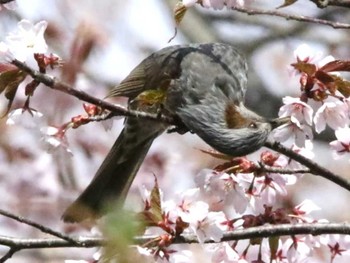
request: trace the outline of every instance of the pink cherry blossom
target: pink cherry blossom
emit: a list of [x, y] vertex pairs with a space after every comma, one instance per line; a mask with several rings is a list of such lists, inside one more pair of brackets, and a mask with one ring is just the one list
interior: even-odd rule
[[322, 209], [316, 205], [312, 200], [307, 199], [305, 200], [294, 208], [293, 211], [293, 215], [291, 216], [295, 217], [298, 221], [298, 222], [303, 223], [308, 222], [306, 223], [311, 223], [316, 221], [314, 218], [307, 216], [314, 211], [317, 211]]
[[223, 0], [203, 0], [202, 3], [203, 6], [207, 8], [219, 9], [223, 9], [224, 5], [225, 5], [225, 1]]
[[284, 196], [287, 194], [286, 185], [286, 180], [284, 176], [279, 174], [270, 174], [256, 179], [256, 184], [260, 185], [259, 186], [258, 188], [260, 192], [261, 202], [262, 200], [263, 205], [274, 206], [276, 202], [276, 197], [278, 194]]
[[337, 140], [331, 142], [330, 144], [331, 148], [335, 151], [335, 153], [334, 157], [338, 158], [346, 153], [349, 153], [350, 151], [350, 128], [348, 127], [344, 127], [346, 128], [342, 128], [335, 131], [335, 135], [337, 139]]
[[313, 138], [313, 135], [311, 127], [305, 124], [301, 124], [293, 115], [291, 118], [291, 122], [288, 124], [274, 130], [273, 136], [277, 141], [282, 142], [289, 140], [287, 139], [292, 139], [298, 147], [304, 147], [305, 145], [305, 141]]
[[7, 8], [5, 9], [13, 10], [17, 8], [17, 3], [16, 1], [12, 1], [10, 2], [5, 4], [1, 4], [0, 7], [0, 11], [2, 8], [3, 7]]
[[[309, 159], [313, 159], [315, 156], [314, 152], [313, 151], [313, 144], [311, 140], [306, 140], [305, 143], [304, 147], [298, 147], [298, 146], [294, 144], [291, 149], [300, 155], [301, 155]], [[301, 163], [295, 161], [296, 160], [290, 160], [287, 166], [293, 169], [300, 169], [304, 167], [300, 164]], [[303, 175], [301, 174], [295, 174], [294, 176], [297, 178], [301, 177]]]
[[216, 263], [222, 263], [224, 262], [229, 263], [238, 262], [238, 261], [240, 257], [238, 253], [230, 246], [228, 242], [223, 242], [223, 243], [216, 245], [216, 247], [212, 256], [211, 262]]
[[339, 128], [343, 128], [347, 125], [349, 124], [348, 108], [346, 104], [340, 101], [332, 102], [325, 102], [317, 111], [314, 118], [315, 128], [316, 132], [318, 133], [322, 132], [325, 128], [327, 123], [329, 127], [330, 127], [335, 130]]
[[12, 111], [8, 114], [6, 124], [9, 125], [18, 125], [28, 129], [39, 129], [41, 128], [43, 124], [43, 120], [42, 119], [43, 115], [42, 113], [32, 109], [30, 112], [28, 110], [24, 110], [21, 108]]
[[203, 201], [199, 201], [194, 203], [188, 211], [183, 213], [180, 215], [183, 221], [189, 223], [189, 227], [197, 236], [198, 240], [202, 243], [206, 240], [210, 239], [218, 242], [222, 238], [224, 230], [224, 226], [220, 225], [220, 223], [226, 220], [225, 216], [223, 212], [209, 212], [209, 205]]
[[309, 45], [305, 44], [301, 44], [295, 49], [294, 53], [294, 57], [299, 61], [316, 64], [316, 66], [321, 67], [329, 62], [333, 61], [335, 60], [333, 56], [327, 56], [323, 58], [323, 56], [322, 52], [315, 52], [315, 49], [311, 48]]
[[42, 140], [43, 146], [46, 151], [54, 153], [55, 152], [63, 151], [67, 153], [72, 154], [72, 152], [69, 148], [69, 145], [66, 137], [58, 128], [49, 126], [50, 127], [44, 127], [40, 129], [40, 130], [42, 134]]
[[304, 102], [302, 102], [299, 98], [295, 98], [287, 96], [288, 97], [283, 98], [283, 100], [284, 106], [281, 107], [279, 111], [279, 116], [281, 117], [292, 116], [296, 118], [300, 123], [304, 123], [304, 122], [310, 125], [312, 124], [312, 120], [313, 110], [309, 105]]

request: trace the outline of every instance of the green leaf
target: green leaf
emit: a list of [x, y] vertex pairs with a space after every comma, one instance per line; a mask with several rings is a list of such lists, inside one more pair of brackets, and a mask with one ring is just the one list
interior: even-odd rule
[[106, 238], [108, 242], [103, 252], [102, 258], [102, 262], [109, 262], [113, 260], [120, 262], [133, 262], [132, 259], [134, 256], [134, 250], [129, 247], [133, 244], [133, 238], [140, 233], [140, 229], [142, 228], [140, 221], [136, 220], [135, 215], [125, 210], [118, 208], [113, 211], [113, 213], [108, 214], [106, 218], [105, 224], [103, 227], [103, 233]]
[[166, 92], [162, 90], [146, 90], [137, 96], [135, 100], [137, 100], [141, 106], [144, 105], [152, 106], [153, 105], [158, 105], [165, 101], [166, 96]]
[[276, 256], [278, 250], [278, 246], [279, 236], [275, 236], [277, 237], [269, 237], [269, 241], [270, 253], [270, 258], [275, 260]]

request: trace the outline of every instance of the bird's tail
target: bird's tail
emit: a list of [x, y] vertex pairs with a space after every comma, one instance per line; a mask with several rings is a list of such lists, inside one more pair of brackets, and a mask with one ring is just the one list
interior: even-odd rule
[[67, 208], [61, 218], [66, 222], [79, 222], [88, 219], [94, 219], [99, 217], [103, 213], [109, 202], [118, 200], [119, 202], [123, 202], [138, 170], [144, 159], [153, 141], [163, 130], [155, 123], [147, 124], [151, 121], [140, 120], [134, 118], [127, 118], [125, 126], [115, 143], [100, 167], [92, 181], [80, 196]]

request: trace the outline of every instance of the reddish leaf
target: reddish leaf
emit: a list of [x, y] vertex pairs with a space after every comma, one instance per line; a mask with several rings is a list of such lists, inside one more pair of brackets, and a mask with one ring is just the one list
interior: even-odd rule
[[350, 95], [350, 81], [345, 80], [337, 76], [334, 76], [335, 85], [337, 89], [344, 97], [348, 98]]
[[156, 176], [155, 179], [155, 184], [151, 192], [150, 201], [150, 210], [152, 213], [154, 217], [155, 222], [157, 222], [162, 220], [162, 214], [161, 199], [160, 192]]
[[333, 82], [334, 82], [334, 80], [333, 76], [321, 70], [317, 70], [315, 73], [315, 75], [316, 79], [325, 84], [327, 84]]
[[214, 150], [207, 150], [199, 149], [200, 151], [213, 157], [218, 159], [227, 160], [231, 160], [232, 158], [232, 156], [226, 155], [221, 153]]
[[17, 67], [11, 64], [5, 63], [0, 63], [0, 75], [3, 72], [16, 70], [17, 68]]
[[325, 72], [343, 71], [350, 71], [350, 61], [335, 60], [326, 64], [322, 67], [319, 69]]
[[299, 0], [285, 0], [283, 4], [278, 7], [277, 8], [277, 9], [289, 6], [293, 4]]
[[7, 109], [3, 116], [5, 116], [9, 111], [16, 94], [19, 85], [25, 78], [27, 74], [17, 69], [14, 70], [6, 71], [0, 74], [0, 93], [5, 92], [5, 96], [9, 101], [8, 106], [7, 104]]
[[290, 65], [294, 67], [294, 68], [301, 72], [303, 72], [310, 76], [312, 76], [316, 71], [316, 66], [313, 64], [301, 61], [298, 62]]
[[232, 161], [225, 162], [216, 166], [215, 168], [214, 166], [214, 170], [219, 172], [226, 171], [232, 169], [234, 169], [237, 164], [235, 161], [231, 160]]

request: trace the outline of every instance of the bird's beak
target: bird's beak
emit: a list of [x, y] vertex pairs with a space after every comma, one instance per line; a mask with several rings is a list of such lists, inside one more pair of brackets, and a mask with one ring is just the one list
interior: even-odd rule
[[279, 118], [278, 118], [270, 120], [270, 121], [272, 128], [273, 129], [274, 129], [282, 125], [287, 124], [291, 122], [291, 120], [290, 116], [285, 117]]

